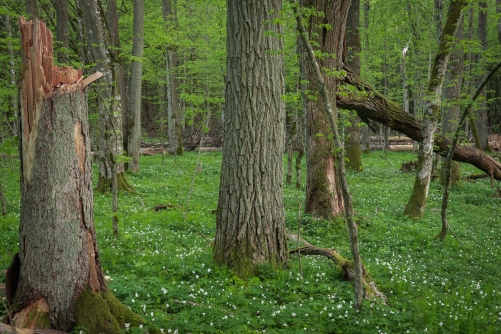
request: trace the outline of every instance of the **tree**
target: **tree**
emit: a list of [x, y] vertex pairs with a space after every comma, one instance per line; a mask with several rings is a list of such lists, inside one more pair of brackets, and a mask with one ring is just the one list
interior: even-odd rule
[[104, 74], [104, 81], [98, 85], [99, 130], [100, 131], [98, 147], [99, 173], [98, 191], [103, 192], [110, 190], [112, 184], [113, 174], [117, 173], [117, 182], [119, 190], [133, 190], [126, 180], [123, 162], [116, 160], [123, 154], [123, 147], [121, 97], [117, 84], [117, 78], [115, 68], [112, 64], [109, 53], [105, 47], [109, 44], [105, 41], [101, 16], [101, 11], [96, 0], [78, 0], [77, 3], [82, 13], [82, 19], [87, 40], [88, 54], [89, 61], [96, 69], [100, 69]]
[[56, 13], [57, 21], [56, 34], [56, 38], [60, 45], [58, 45], [57, 60], [60, 63], [67, 63], [69, 54], [69, 25], [68, 0], [56, 0]]
[[38, 9], [38, 0], [25, 0], [26, 10], [26, 12], [30, 18], [37, 18], [39, 14]]
[[227, 11], [227, 61], [225, 121], [223, 156], [216, 224], [216, 233], [213, 252], [215, 262], [221, 265], [232, 267], [238, 276], [245, 277], [254, 275], [258, 266], [266, 263], [275, 268], [282, 267], [288, 259], [287, 250], [282, 189], [283, 185], [283, 167], [285, 107], [281, 97], [284, 93], [284, 69], [281, 40], [278, 36], [281, 32], [280, 24], [274, 22], [281, 9], [281, 0], [229, 0]]
[[[358, 234], [357, 227], [354, 220], [354, 213], [351, 195], [349, 189], [346, 177], [344, 158], [344, 152], [340, 148], [336, 153], [336, 157], [338, 161], [338, 171], [342, 192], [343, 199], [345, 206], [345, 214], [350, 237], [350, 243], [353, 259], [354, 281], [355, 289], [354, 308], [361, 311], [364, 292], [363, 281], [363, 270], [358, 243]], [[308, 58], [312, 67], [318, 88], [318, 92], [321, 97], [324, 104], [324, 110], [328, 118], [329, 123], [334, 139], [335, 145], [341, 148], [341, 142], [334, 115], [336, 111], [336, 98], [333, 99], [334, 103], [333, 106], [330, 101], [331, 99], [317, 60], [310, 42], [304, 28], [301, 15], [298, 11], [296, 7], [293, 7], [296, 16], [298, 29], [307, 52]]]
[[[359, 77], [361, 67], [360, 62], [361, 42], [359, 28], [359, 24], [360, 0], [352, 0], [347, 18], [346, 31], [346, 65], [352, 69]], [[357, 171], [361, 171], [362, 167], [361, 131], [359, 126], [360, 120], [356, 114], [348, 117], [349, 124], [346, 129], [345, 150], [347, 160], [346, 164], [347, 168]]]
[[[129, 129], [128, 148], [127, 154], [132, 158], [129, 162], [129, 169], [135, 172], [138, 171], [139, 156], [140, 150], [141, 128], [142, 76], [142, 59], [138, 59], [134, 58], [132, 62], [130, 85], [130, 104], [127, 125]], [[143, 24], [144, 26], [144, 0], [134, 0], [134, 17], [133, 40], [133, 49], [132, 53], [133, 57], [141, 58], [143, 55], [144, 33]]]
[[[461, 107], [461, 95], [463, 79], [464, 57], [463, 48], [457, 43], [456, 43], [452, 52], [446, 75], [446, 84], [444, 88], [444, 97], [447, 101], [447, 104], [444, 109], [442, 120], [442, 132], [445, 136], [449, 136], [454, 133], [456, 127], [459, 120]], [[459, 181], [460, 177], [460, 165], [456, 162], [452, 162], [451, 169], [451, 181], [453, 184]], [[442, 184], [445, 184], [446, 164], [446, 158], [442, 157], [442, 167], [440, 176]], [[461, 20], [456, 36], [456, 40], [459, 42], [463, 37], [463, 20]]]
[[53, 67], [52, 35], [43, 22], [36, 20], [27, 23], [22, 16], [20, 20], [22, 50], [21, 50], [23, 78], [20, 89], [21, 115], [20, 121], [21, 135], [20, 155], [21, 161], [21, 204], [19, 253], [15, 256], [6, 276], [6, 289], [13, 326], [69, 331], [76, 325], [83, 326], [91, 333], [119, 333], [125, 322], [131, 322], [137, 325], [144, 323], [144, 319], [134, 314], [117, 300], [106, 286], [96, 244], [93, 216], [92, 172], [85, 87], [103, 74], [99, 73], [82, 80], [82, 70]]
[[[489, 132], [488, 127], [488, 118], [489, 112], [486, 98], [488, 97], [484, 90], [479, 108], [477, 111], [475, 120], [479, 139], [478, 147], [489, 152], [488, 136]], [[478, 39], [484, 54], [488, 47], [487, 31], [488, 13], [488, 4], [484, 1], [480, 1], [478, 5]], [[479, 62], [484, 58], [480, 53], [477, 57], [476, 61]], [[483, 75], [477, 75], [477, 83], [480, 83]]]
[[[172, 46], [168, 46], [167, 49], [166, 61], [167, 81], [168, 124], [169, 148], [170, 154], [177, 155], [182, 155], [184, 151], [182, 142], [181, 121], [179, 102], [178, 81], [175, 72], [177, 64], [177, 56]], [[174, 25], [175, 21], [175, 15], [172, 6], [171, 0], [163, 0], [163, 12], [164, 20], [170, 25]]]
[[[364, 122], [369, 123], [373, 121], [383, 124], [419, 142], [423, 141], [423, 122], [418, 119], [414, 116], [405, 112], [401, 106], [379, 93], [371, 86], [363, 82], [353, 73], [345, 67], [346, 75], [340, 80], [340, 84], [350, 86], [337, 93], [337, 104], [340, 108], [356, 111], [359, 116]], [[454, 149], [452, 159], [456, 161], [468, 163], [478, 168], [494, 179], [501, 180], [501, 163], [494, 157], [477, 148], [465, 146], [459, 146]], [[441, 134], [435, 134], [433, 150], [443, 156], [447, 155], [451, 142], [448, 138]], [[351, 92], [346, 94], [346, 89]]]
[[[306, 204], [305, 211], [318, 217], [329, 218], [337, 217], [343, 214], [344, 206], [341, 192], [335, 170], [334, 143], [329, 138], [331, 131], [322, 100], [319, 98], [315, 74], [311, 64], [307, 59], [307, 55], [303, 52], [300, 59], [301, 71], [308, 75], [302, 74], [302, 78], [306, 78], [308, 82], [306, 90], [311, 96], [306, 102], [306, 144], [307, 170], [306, 193]], [[316, 0], [304, 1], [303, 7], [311, 7], [314, 14], [308, 17], [307, 31], [313, 44], [317, 46], [322, 55], [318, 61], [320, 67], [326, 72], [325, 83], [328, 91], [336, 92], [336, 80], [334, 76], [339, 70], [344, 56], [343, 51], [345, 35], [345, 27], [350, 1], [345, 0], [332, 2]], [[333, 93], [332, 100], [336, 99]]]
[[439, 47], [433, 65], [428, 87], [428, 94], [429, 96], [423, 124], [423, 140], [420, 146], [418, 156], [418, 162], [415, 182], [411, 196], [404, 210], [404, 214], [413, 217], [421, 217], [425, 210], [432, 170], [434, 137], [438, 122], [441, 116], [441, 103], [442, 87], [448, 62], [452, 48], [449, 41], [454, 38], [462, 15], [462, 10], [467, 2], [460, 0], [456, 1], [451, 1], [445, 25], [441, 34]]

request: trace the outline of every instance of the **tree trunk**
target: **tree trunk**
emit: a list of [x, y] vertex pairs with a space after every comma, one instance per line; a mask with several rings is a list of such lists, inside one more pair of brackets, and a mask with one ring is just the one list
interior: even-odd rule
[[[476, 112], [475, 120], [478, 132], [479, 141], [479, 146], [482, 150], [489, 151], [488, 136], [489, 132], [488, 127], [488, 115], [489, 113], [487, 99], [486, 101], [487, 95], [485, 89], [479, 102], [479, 107]], [[480, 0], [479, 4], [478, 23], [478, 39], [484, 52], [486, 51], [488, 46], [487, 32], [488, 12], [487, 14], [488, 7], [486, 2]], [[478, 64], [482, 67], [482, 56], [478, 54], [476, 62]], [[478, 75], [476, 81], [478, 85], [482, 80], [483, 72], [482, 74]]]
[[[131, 71], [130, 96], [129, 118], [127, 122], [127, 127], [129, 128], [128, 149], [128, 154], [131, 159], [129, 162], [129, 168], [131, 171], [138, 172], [138, 167], [140, 150], [141, 128], [141, 110], [142, 92], [141, 88], [142, 78], [142, 61], [133, 59]], [[143, 34], [144, 16], [144, 0], [134, 0], [134, 15], [133, 38], [133, 45], [132, 56], [140, 58], [143, 56], [144, 33]]]
[[[103, 25], [108, 29], [106, 36], [109, 47], [107, 49], [109, 53], [111, 60], [110, 64], [115, 81], [118, 87], [118, 94], [120, 95], [121, 117], [121, 126], [122, 132], [121, 137], [124, 152], [127, 153], [130, 133], [129, 132], [129, 127], [127, 123], [129, 112], [129, 101], [125, 75], [125, 70], [124, 57], [122, 56], [119, 29], [119, 17], [117, 7], [116, 0], [108, 0], [107, 24]], [[124, 164], [119, 164], [119, 170], [124, 169], [129, 165]], [[101, 2], [97, 1], [99, 5]]]
[[[448, 71], [446, 75], [446, 84], [444, 90], [444, 98], [449, 101], [444, 109], [442, 120], [442, 134], [450, 138], [456, 129], [459, 120], [461, 109], [461, 95], [463, 78], [464, 54], [462, 47], [457, 43], [456, 43], [452, 52]], [[452, 162], [451, 179], [451, 185], [459, 181], [460, 181], [460, 167], [458, 162]], [[441, 183], [445, 185], [446, 168], [445, 164], [447, 159], [443, 156], [442, 161], [442, 166], [440, 176]], [[459, 23], [459, 28], [456, 35], [457, 42], [463, 40], [463, 19]]]
[[462, 14], [462, 10], [467, 2], [459, 0], [451, 2], [445, 25], [441, 35], [439, 48], [434, 61], [428, 87], [428, 100], [423, 123], [423, 137], [418, 154], [418, 161], [416, 177], [412, 193], [410, 198], [404, 210], [404, 214], [408, 216], [417, 218], [422, 216], [425, 210], [428, 193], [433, 161], [433, 151], [434, 137], [438, 122], [441, 116], [441, 103], [442, 87], [448, 62], [452, 48], [450, 44], [450, 40], [454, 39]]
[[56, 14], [57, 20], [56, 35], [56, 39], [59, 43], [57, 49], [57, 61], [61, 64], [68, 63], [69, 51], [69, 37], [68, 4], [68, 0], [56, 0]]
[[[361, 311], [364, 292], [363, 283], [363, 270], [358, 243], [358, 231], [354, 219], [354, 213], [352, 200], [346, 177], [343, 149], [338, 149], [336, 153], [338, 172], [343, 199], [345, 206], [345, 213], [347, 225], [349, 231], [351, 251], [353, 259], [355, 292], [354, 307], [357, 311]], [[331, 99], [328, 92], [326, 83], [313, 49], [304, 28], [301, 14], [295, 6], [295, 1], [293, 1], [293, 8], [297, 23], [297, 27], [303, 42], [316, 82], [319, 96], [321, 96], [324, 107], [324, 111], [327, 115], [330, 128], [333, 135], [333, 140], [336, 146], [341, 148], [341, 139], [339, 135], [335, 118], [336, 106], [336, 98], [333, 99], [334, 104], [331, 104]], [[348, 7], [344, 9], [347, 11], [350, 5], [349, 1], [346, 3], [339, 1], [334, 3], [343, 11], [345, 5]], [[339, 55], [343, 50], [338, 50]], [[337, 66], [341, 67], [340, 61]]]
[[283, 167], [285, 106], [281, 98], [285, 91], [284, 65], [282, 52], [282, 40], [268, 34], [268, 30], [278, 34], [282, 33], [280, 25], [274, 22], [281, 10], [281, 0], [244, 1], [238, 0], [228, 0], [227, 19], [227, 61], [225, 122], [223, 156], [216, 225], [216, 233], [214, 245], [214, 261], [221, 265], [232, 267], [237, 275], [241, 277], [253, 276], [258, 266], [267, 263], [276, 269], [286, 265], [288, 257], [285, 228], [283, 197]]
[[38, 0], [25, 0], [26, 12], [27, 13], [29, 18], [31, 19], [36, 18], [38, 18], [39, 15], [38, 10]]
[[123, 190], [134, 191], [125, 178], [124, 168], [124, 164], [116, 162], [117, 156], [123, 154], [122, 119], [121, 99], [119, 90], [117, 86], [117, 78], [114, 65], [112, 66], [109, 54], [106, 49], [107, 44], [104, 39], [103, 26], [100, 15], [101, 11], [96, 0], [78, 0], [77, 3], [83, 14], [83, 21], [88, 47], [88, 58], [94, 65], [96, 69], [101, 69], [104, 74], [104, 80], [97, 87], [100, 132], [98, 145], [99, 173], [99, 179], [97, 188], [99, 192], [106, 192], [111, 190], [111, 186], [113, 175], [113, 165], [116, 164], [116, 169], [118, 181], [118, 189]]
[[[307, 131], [306, 135], [307, 165], [306, 200], [305, 211], [317, 217], [329, 219], [343, 215], [344, 207], [341, 191], [335, 169], [336, 163], [334, 153], [335, 149], [333, 141], [328, 138], [332, 134], [322, 100], [317, 96], [317, 100], [308, 99], [306, 103], [306, 125]], [[345, 0], [332, 2], [317, 0], [304, 1], [304, 7], [312, 7], [318, 12], [323, 12], [325, 16], [315, 15], [310, 15], [307, 29], [311, 39], [315, 42], [322, 53], [330, 55], [318, 60], [320, 67], [333, 71], [339, 70], [343, 55], [346, 19], [348, 14], [350, 1]], [[318, 89], [315, 74], [303, 51], [300, 58], [301, 71], [307, 70], [308, 91], [318, 95]], [[332, 74], [325, 77], [325, 83], [328, 91], [336, 92], [336, 80]], [[325, 29], [323, 24], [329, 24], [333, 29]], [[335, 103], [335, 97], [332, 93], [331, 105]]]
[[[359, 25], [360, 0], [352, 0], [347, 20], [346, 29], [346, 65], [352, 69], [354, 73], [360, 76], [360, 59], [361, 45]], [[348, 120], [351, 124], [346, 128], [347, 136], [345, 142], [345, 155], [347, 159], [346, 164], [347, 168], [356, 171], [362, 171], [362, 165], [361, 134], [361, 129], [359, 126], [360, 120], [356, 114], [350, 114]]]
[[[181, 124], [181, 117], [179, 107], [179, 102], [178, 81], [175, 72], [177, 64], [177, 56], [174, 49], [170, 46], [167, 47], [166, 63], [167, 79], [168, 118], [169, 152], [173, 155], [183, 155], [184, 151], [182, 137]], [[174, 12], [172, 6], [171, 0], [163, 0], [163, 12], [164, 20], [169, 24], [174, 24], [175, 20]]]
[[[91, 81], [98, 79], [99, 75], [81, 81], [81, 70], [75, 70], [68, 67], [58, 68], [52, 64], [52, 35], [41, 21], [26, 22], [21, 16], [21, 52], [23, 75], [20, 90], [21, 112], [21, 143], [20, 148], [21, 166], [21, 204], [19, 253], [15, 256], [7, 274], [6, 285], [13, 325], [17, 327], [52, 329], [70, 331], [75, 325], [82, 326], [92, 333], [118, 333], [125, 322], [133, 321], [137, 326], [145, 320], [135, 315], [117, 300], [107, 288], [104, 279], [96, 244], [93, 215], [92, 173], [87, 114], [87, 99], [84, 89]], [[64, 83], [58, 88], [54, 85]]]

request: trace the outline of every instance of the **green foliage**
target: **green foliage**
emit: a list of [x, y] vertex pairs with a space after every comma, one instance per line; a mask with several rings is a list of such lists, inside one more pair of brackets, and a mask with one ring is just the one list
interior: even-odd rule
[[[498, 249], [501, 238], [499, 219], [501, 211], [498, 198], [492, 198], [488, 179], [474, 183], [464, 182], [454, 188], [450, 206], [450, 224], [466, 247], [462, 247], [451, 237], [442, 242], [433, 239], [440, 227], [441, 186], [437, 181], [431, 185], [427, 212], [421, 220], [409, 220], [401, 215], [415, 176], [398, 171], [402, 162], [416, 159], [414, 154], [388, 152], [388, 160], [381, 152], [364, 156], [364, 172], [348, 173], [360, 234], [362, 258], [368, 271], [376, 283], [389, 298], [389, 306], [374, 300], [366, 300], [361, 313], [352, 309], [353, 286], [343, 280], [338, 270], [325, 258], [302, 256], [303, 277], [300, 273], [297, 256], [291, 256], [289, 268], [277, 271], [266, 265], [258, 267], [256, 277], [246, 280], [239, 279], [230, 271], [216, 267], [212, 259], [212, 243], [214, 237], [221, 153], [201, 154], [202, 167], [196, 178], [189, 209], [185, 205], [197, 157], [192, 153], [166, 160], [163, 165], [160, 156], [141, 157], [142, 172], [127, 175], [138, 194], [121, 193], [119, 199], [120, 239], [114, 238], [111, 226], [111, 194], [95, 194], [95, 220], [101, 263], [110, 280], [108, 285], [118, 299], [157, 328], [167, 332], [218, 333], [289, 332], [344, 333], [421, 333], [425, 331], [439, 333], [496, 333], [501, 325], [501, 292], [498, 285], [500, 255]], [[334, 248], [344, 256], [350, 255], [348, 235], [344, 221], [326, 222], [304, 214], [301, 218], [301, 236], [316, 246]], [[0, 269], [6, 269], [17, 247], [19, 210], [19, 181], [17, 172], [5, 180], [4, 188], [13, 206], [7, 217], [0, 217]], [[284, 189], [287, 228], [297, 232], [297, 194], [301, 199], [303, 194], [291, 186]], [[171, 203], [165, 210], [153, 211], [152, 207], [161, 203]], [[460, 167], [465, 174], [479, 172], [464, 164]], [[127, 333], [140, 332], [140, 328], [131, 324]], [[8, 168], [2, 167], [0, 174], [8, 173]]]

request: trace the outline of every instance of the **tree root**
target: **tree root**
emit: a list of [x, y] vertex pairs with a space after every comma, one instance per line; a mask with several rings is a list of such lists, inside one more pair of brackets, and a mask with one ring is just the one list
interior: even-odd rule
[[[353, 262], [345, 258], [339, 253], [333, 249], [316, 247], [297, 235], [287, 232], [286, 237], [290, 240], [296, 243], [299, 241], [305, 245], [300, 248], [292, 250], [288, 253], [293, 254], [315, 255], [324, 256], [333, 261], [335, 265], [340, 267], [344, 278], [353, 284], [355, 276], [354, 273]], [[387, 304], [387, 297], [377, 287], [363, 265], [363, 283], [366, 298], [376, 297], [382, 300], [384, 304]]]

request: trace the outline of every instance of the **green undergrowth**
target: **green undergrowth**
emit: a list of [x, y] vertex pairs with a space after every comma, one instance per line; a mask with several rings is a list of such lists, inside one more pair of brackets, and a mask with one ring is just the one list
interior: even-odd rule
[[[440, 213], [442, 188], [438, 180], [431, 185], [428, 205], [424, 217], [419, 220], [406, 219], [401, 213], [411, 193], [415, 174], [399, 172], [401, 163], [416, 159], [416, 154], [374, 152], [363, 157], [364, 170], [359, 173], [350, 172], [348, 176], [360, 232], [360, 247], [363, 261], [372, 278], [388, 298], [388, 306], [377, 300], [366, 300], [360, 313], [352, 308], [353, 286], [342, 280], [341, 275], [328, 259], [317, 257], [302, 257], [302, 277], [297, 256], [291, 256], [289, 268], [277, 272], [264, 265], [259, 269], [257, 277], [244, 281], [213, 263], [212, 254], [221, 160], [221, 152], [202, 154], [192, 193], [188, 204], [191, 181], [197, 158], [194, 153], [188, 152], [176, 160], [170, 155], [163, 164], [160, 156], [141, 157], [139, 173], [128, 173], [127, 178], [137, 193], [121, 193], [119, 199], [119, 240], [113, 237], [112, 225], [111, 194], [95, 194], [95, 221], [101, 262], [109, 281], [109, 286], [116, 297], [163, 332], [192, 333], [423, 333], [499, 333], [501, 326], [501, 253], [499, 247], [501, 240], [501, 199], [493, 197], [488, 179], [460, 183], [452, 188], [449, 221], [462, 246], [450, 235], [443, 242], [434, 238], [440, 230]], [[10, 203], [8, 216], [0, 218], [0, 269], [5, 270], [17, 249], [17, 226], [19, 218], [19, 176], [14, 172], [6, 179], [7, 169], [1, 169], [2, 183]], [[301, 235], [313, 245], [334, 248], [344, 256], [350, 258], [348, 234], [343, 221], [323, 221], [301, 214]], [[304, 190], [284, 185], [287, 228], [297, 234], [298, 197], [302, 204]], [[474, 167], [461, 164], [462, 174], [479, 173]], [[143, 331], [132, 325], [126, 331], [131, 333]], [[163, 209], [153, 210], [156, 205], [162, 205]]]

